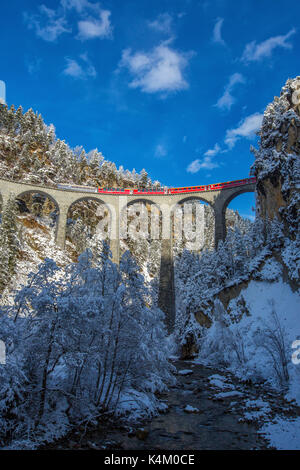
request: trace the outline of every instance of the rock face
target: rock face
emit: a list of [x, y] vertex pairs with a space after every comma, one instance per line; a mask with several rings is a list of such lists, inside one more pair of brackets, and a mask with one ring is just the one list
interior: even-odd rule
[[197, 354], [198, 352], [198, 348], [196, 340], [192, 332], [185, 337], [185, 340], [183, 344], [181, 344], [180, 353], [180, 359], [185, 360], [194, 358]]
[[300, 77], [287, 81], [281, 92], [280, 97], [275, 97], [272, 103], [266, 108], [260, 133], [260, 141], [258, 150], [252, 148], [256, 159], [253, 167], [257, 180], [258, 209], [264, 220], [277, 217], [284, 222], [287, 234], [292, 235], [296, 234], [298, 227], [299, 196], [300, 174]]

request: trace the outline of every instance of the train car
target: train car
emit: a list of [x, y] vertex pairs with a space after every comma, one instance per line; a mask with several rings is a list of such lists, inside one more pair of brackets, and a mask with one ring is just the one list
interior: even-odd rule
[[171, 188], [170, 190], [170, 194], [185, 193], [197, 192], [202, 191], [206, 191], [210, 189], [210, 186], [192, 186], [194, 187], [189, 187]]
[[98, 193], [110, 194], [123, 195], [128, 194], [126, 195], [132, 194], [131, 191], [133, 191], [129, 188], [103, 188], [99, 187], [98, 189]]
[[95, 193], [97, 192], [97, 188], [89, 186], [78, 185], [66, 184], [57, 184], [57, 188], [59, 189], [72, 191], [89, 192]]
[[255, 183], [256, 181], [256, 177], [252, 177], [250, 178], [220, 183], [211, 184], [207, 185], [199, 186], [186, 187], [172, 188], [169, 190], [169, 194], [188, 193], [203, 191], [207, 191], [220, 190], [226, 188], [234, 187], [239, 186], [246, 184]]
[[158, 195], [162, 195], [167, 194], [165, 188], [162, 188], [159, 190], [152, 188], [154, 189], [133, 189], [133, 194], [136, 195], [151, 195], [155, 194]]

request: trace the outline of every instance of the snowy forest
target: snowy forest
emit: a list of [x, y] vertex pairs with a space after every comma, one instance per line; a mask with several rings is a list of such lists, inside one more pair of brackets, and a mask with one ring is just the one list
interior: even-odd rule
[[[290, 98], [300, 87], [300, 77], [287, 81], [280, 94], [265, 110], [257, 148], [252, 148], [255, 161], [252, 169], [257, 179], [255, 220], [251, 222], [230, 209], [226, 214], [227, 237], [214, 248], [213, 210], [205, 206], [205, 247], [199, 252], [188, 251], [183, 243], [173, 246], [176, 309], [175, 330], [168, 336], [163, 313], [158, 306], [158, 291], [161, 241], [145, 240], [138, 245], [131, 240], [122, 241], [120, 265], [113, 264], [108, 242], [99, 238], [95, 230], [98, 221], [95, 201], [79, 202], [69, 214], [66, 247], [63, 251], [55, 245], [56, 209], [52, 201], [38, 194], [28, 194], [16, 201], [13, 194], [2, 210], [0, 233], [0, 338], [6, 347], [6, 363], [0, 366], [0, 447], [7, 449], [35, 449], [52, 442], [83, 426], [95, 425], [104, 415], [129, 425], [166, 411], [166, 404], [160, 397], [177, 382], [177, 373], [171, 359], [175, 357], [228, 372], [239, 380], [267, 390], [271, 390], [300, 407], [300, 368], [291, 361], [294, 342], [300, 340], [299, 318], [300, 234], [299, 228], [300, 142], [300, 107]], [[82, 147], [71, 149], [66, 142], [56, 138], [54, 125], [47, 126], [38, 112], [0, 105], [0, 177], [18, 182], [30, 182], [50, 187], [63, 183], [99, 186], [143, 188], [161, 185], [158, 181], [152, 182], [146, 171], [126, 170], [105, 159], [97, 149], [86, 153]], [[300, 419], [286, 417], [274, 423], [262, 422], [266, 435], [275, 436], [280, 426], [300, 434]], [[256, 414], [264, 415], [265, 406], [257, 404]]]

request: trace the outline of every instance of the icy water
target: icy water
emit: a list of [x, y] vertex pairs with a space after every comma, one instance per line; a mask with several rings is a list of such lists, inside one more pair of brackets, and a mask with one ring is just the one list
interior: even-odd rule
[[[149, 450], [155, 449], [174, 450], [223, 450], [264, 449], [268, 448], [268, 444], [257, 432], [257, 426], [253, 422], [249, 424], [242, 420], [245, 400], [253, 400], [261, 396], [258, 388], [241, 384], [233, 379], [230, 375], [226, 373], [226, 378], [232, 391], [238, 392], [238, 396], [221, 398], [216, 395], [222, 390], [212, 387], [208, 378], [215, 374], [225, 374], [219, 371], [186, 361], [176, 360], [174, 364], [178, 371], [188, 369], [194, 371], [189, 375], [177, 375], [177, 384], [168, 391], [162, 398], [169, 406], [168, 411], [153, 418], [151, 422], [144, 423], [129, 429], [103, 427], [83, 434], [80, 430], [54, 444], [47, 447], [54, 449], [113, 449], [136, 450], [142, 449]], [[264, 392], [264, 399], [268, 398], [268, 402], [278, 406], [278, 397]], [[197, 413], [188, 413], [183, 410], [188, 405], [197, 409]], [[144, 431], [138, 432], [141, 427]]]
[[[229, 404], [234, 401], [234, 397], [214, 401], [212, 391], [208, 385], [208, 377], [218, 372], [218, 371], [184, 361], [176, 361], [177, 370], [192, 369], [193, 374], [185, 376], [178, 375], [177, 384], [163, 397], [169, 406], [169, 411], [165, 414], [155, 417], [145, 428], [149, 433], [145, 440], [140, 440], [136, 437], [124, 437], [122, 441], [122, 449], [131, 449], [201, 450], [208, 449], [253, 449], [266, 448], [266, 442], [258, 435], [254, 426], [246, 423], [239, 422], [241, 415], [238, 411], [234, 412], [229, 410]], [[195, 413], [188, 413], [183, 410], [188, 405], [199, 410]]]

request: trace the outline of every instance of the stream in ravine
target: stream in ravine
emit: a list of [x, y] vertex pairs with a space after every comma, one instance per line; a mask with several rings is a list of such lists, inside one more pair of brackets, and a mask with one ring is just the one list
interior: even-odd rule
[[[244, 418], [245, 401], [261, 399], [271, 408], [271, 415], [265, 419], [285, 409], [285, 413], [290, 413], [292, 408], [278, 395], [265, 391], [257, 387], [240, 383], [230, 374], [187, 361], [176, 360], [174, 364], [178, 372], [188, 369], [193, 372], [188, 375], [177, 375], [177, 383], [162, 398], [168, 405], [168, 410], [164, 414], [160, 414], [150, 421], [134, 427], [132, 429], [105, 425], [99, 428], [83, 433], [81, 429], [45, 448], [50, 449], [112, 449], [135, 450], [143, 449], [148, 450], [199, 450], [264, 449], [268, 448], [268, 444], [257, 431], [258, 427], [256, 421], [246, 422]], [[225, 380], [228, 385], [229, 392], [214, 387], [208, 378], [215, 375]], [[191, 408], [191, 412], [183, 411], [188, 404]]]

